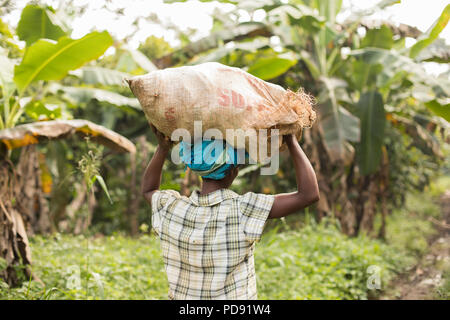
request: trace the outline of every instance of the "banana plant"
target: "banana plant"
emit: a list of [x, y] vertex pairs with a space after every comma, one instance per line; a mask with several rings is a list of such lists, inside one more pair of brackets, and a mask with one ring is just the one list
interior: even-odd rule
[[[284, 59], [283, 54], [273, 52], [271, 57], [265, 56], [258, 58], [248, 66], [248, 71], [267, 80], [286, 74], [290, 70], [301, 73], [306, 71], [299, 68], [300, 61], [312, 77], [313, 84], [308, 88], [318, 96], [318, 109], [322, 120], [318, 123], [323, 133], [323, 141], [327, 152], [332, 161], [342, 160], [348, 151], [348, 143], [369, 144], [358, 149], [357, 157], [361, 171], [364, 175], [376, 172], [381, 156], [382, 138], [385, 125], [385, 106], [393, 104], [394, 91], [389, 89], [403, 80], [410, 81], [414, 84], [423, 84], [432, 89], [420, 103], [436, 114], [448, 120], [448, 91], [450, 87], [447, 80], [442, 79], [438, 80], [426, 74], [421, 65], [420, 53], [425, 51], [436, 40], [448, 21], [449, 13], [449, 5], [429, 30], [419, 37], [417, 42], [411, 49], [405, 49], [402, 40], [396, 40], [389, 26], [369, 29], [363, 38], [356, 31], [363, 17], [400, 2], [399, 0], [383, 0], [364, 10], [353, 12], [342, 26], [336, 23], [336, 16], [341, 11], [342, 0], [323, 1], [313, 0], [278, 1], [274, 0], [255, 1], [229, 2], [236, 5], [236, 11], [245, 10], [251, 15], [254, 10], [261, 9], [266, 10], [266, 19], [257, 23], [271, 35], [278, 36], [290, 59]], [[224, 58], [239, 50], [245, 54], [241, 47], [246, 41], [234, 41], [234, 46], [221, 46], [205, 38], [189, 45], [188, 50], [198, 55], [203, 50], [208, 50], [205, 58], [193, 58], [194, 63]], [[445, 62], [445, 56], [441, 53], [437, 59], [428, 52], [426, 56], [427, 61], [439, 60]], [[201, 43], [208, 43], [218, 49], [204, 48]], [[221, 21], [223, 29], [230, 30], [231, 25], [226, 25]], [[343, 48], [350, 49], [349, 55], [343, 54]], [[240, 25], [237, 18], [230, 22]], [[255, 22], [244, 22], [250, 26]], [[242, 40], [250, 40], [249, 35]], [[166, 56], [160, 61], [168, 61]], [[184, 52], [181, 48], [178, 53]], [[178, 1], [165, 1], [169, 3]]]
[[[16, 125], [27, 110], [33, 109], [33, 105], [39, 105], [38, 109], [43, 111], [40, 118], [36, 110], [32, 110], [35, 119], [46, 119], [47, 114], [65, 114], [66, 118], [70, 118], [70, 114], [59, 111], [51, 113], [55, 105], [62, 109], [68, 98], [72, 104], [78, 105], [92, 99], [106, 102], [112, 105], [129, 107], [140, 110], [137, 100], [108, 90], [112, 86], [123, 86], [123, 79], [130, 76], [125, 72], [92, 66], [83, 66], [101, 56], [112, 45], [113, 40], [107, 32], [92, 32], [79, 39], [71, 39], [69, 30], [50, 7], [42, 7], [32, 4], [24, 8], [18, 25], [17, 32], [19, 38], [27, 43], [23, 57], [20, 61], [8, 58], [8, 53], [2, 47], [0, 58], [0, 85], [2, 89], [2, 101], [0, 119], [0, 129], [10, 128]], [[143, 54], [134, 50], [127, 51], [144, 71], [153, 71], [156, 67]], [[61, 86], [53, 81], [73, 77], [79, 78], [80, 86]], [[62, 91], [64, 95], [58, 95]]]
[[[26, 47], [22, 59], [10, 58], [6, 49], [0, 47], [0, 84], [2, 91], [0, 110], [0, 175], [1, 184], [7, 187], [7, 194], [3, 193], [0, 198], [2, 209], [0, 215], [1, 221], [7, 221], [1, 240], [1, 258], [7, 259], [7, 270], [0, 274], [9, 284], [14, 285], [20, 282], [17, 266], [31, 264], [31, 255], [25, 227], [29, 219], [22, 209], [16, 207], [16, 199], [21, 199], [25, 193], [20, 184], [24, 181], [11, 178], [16, 169], [9, 157], [13, 148], [26, 147], [22, 150], [37, 150], [29, 147], [43, 140], [63, 138], [75, 133], [84, 136], [88, 136], [102, 144], [122, 152], [135, 153], [134, 144], [124, 137], [113, 131], [89, 121], [80, 119], [71, 120], [71, 113], [61, 111], [65, 105], [64, 96], [77, 102], [94, 99], [106, 101], [110, 103], [138, 107], [135, 100], [107, 90], [86, 87], [93, 83], [105, 85], [117, 85], [122, 73], [101, 69], [85, 69], [77, 73], [77, 69], [98, 58], [112, 45], [113, 41], [108, 32], [92, 32], [78, 39], [71, 38], [68, 30], [50, 7], [41, 7], [33, 4], [25, 7], [18, 25], [17, 32], [20, 39], [25, 41]], [[74, 76], [86, 82], [78, 87], [63, 86], [55, 82], [62, 79], [69, 84]], [[98, 182], [110, 201], [109, 193], [102, 177], [97, 173], [88, 183]], [[31, 123], [18, 125], [24, 113], [29, 117], [26, 121]], [[25, 267], [27, 279], [32, 276], [30, 269]], [[27, 157], [21, 155], [20, 160], [26, 161]]]

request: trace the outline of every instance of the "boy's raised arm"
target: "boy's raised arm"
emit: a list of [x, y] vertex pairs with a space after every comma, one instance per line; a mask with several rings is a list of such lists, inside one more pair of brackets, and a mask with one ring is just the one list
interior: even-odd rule
[[165, 136], [161, 133], [153, 126], [152, 127], [153, 131], [157, 137], [158, 141], [158, 145], [156, 150], [144, 173], [142, 180], [141, 187], [141, 191], [147, 201], [151, 204], [152, 194], [159, 189], [161, 182], [163, 164], [170, 150], [172, 144], [169, 138]]
[[297, 192], [276, 195], [272, 208], [269, 214], [269, 218], [280, 218], [289, 215], [310, 205], [319, 200], [319, 190], [316, 176], [313, 168], [310, 162], [298, 143], [294, 135], [287, 135], [284, 138], [289, 150], [291, 156], [293, 160], [297, 184]]

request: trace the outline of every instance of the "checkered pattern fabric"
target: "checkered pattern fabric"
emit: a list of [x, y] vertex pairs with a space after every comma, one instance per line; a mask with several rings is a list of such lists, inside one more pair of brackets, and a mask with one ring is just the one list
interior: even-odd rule
[[152, 197], [152, 226], [159, 236], [169, 284], [169, 299], [257, 299], [256, 280], [254, 264], [254, 245], [260, 238], [274, 200], [274, 196], [254, 193], [250, 192], [243, 195], [239, 195], [228, 189], [221, 189], [206, 195], [199, 195], [198, 191], [194, 191], [190, 197], [181, 196], [178, 192], [171, 190], [156, 191]]

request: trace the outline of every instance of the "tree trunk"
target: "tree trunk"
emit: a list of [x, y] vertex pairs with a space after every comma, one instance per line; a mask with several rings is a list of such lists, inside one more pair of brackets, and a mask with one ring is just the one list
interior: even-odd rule
[[16, 190], [15, 189], [17, 206], [20, 206], [20, 211], [24, 220], [25, 226], [28, 234], [40, 233], [41, 234], [49, 233], [52, 230], [51, 225], [48, 202], [45, 196], [41, 178], [42, 174], [41, 166], [45, 166], [45, 158], [41, 157], [34, 144], [22, 148], [16, 171], [18, 176], [18, 182], [15, 186]]
[[4, 157], [0, 162], [0, 256], [6, 263], [6, 268], [0, 272], [0, 277], [10, 286], [18, 286], [24, 280], [28, 279], [32, 274], [28, 267], [31, 263], [31, 253], [25, 226], [21, 213], [17, 209], [17, 198], [18, 194], [15, 191], [17, 190], [18, 180], [14, 166], [8, 158]]

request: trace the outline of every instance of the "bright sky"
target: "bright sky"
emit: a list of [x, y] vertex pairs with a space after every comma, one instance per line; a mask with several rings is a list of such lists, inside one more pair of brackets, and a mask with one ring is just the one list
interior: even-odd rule
[[[107, 30], [119, 39], [123, 39], [130, 34], [132, 22], [139, 16], [147, 16], [151, 13], [157, 14], [158, 18], [163, 21], [171, 22], [183, 30], [190, 28], [200, 30], [192, 40], [199, 38], [208, 34], [212, 26], [212, 18], [209, 16], [216, 7], [229, 11], [233, 6], [228, 4], [221, 4], [217, 2], [207, 3], [202, 3], [196, 0], [183, 3], [169, 4], [164, 4], [162, 0], [111, 0], [111, 7], [125, 7], [124, 14], [119, 16], [102, 8], [104, 1], [76, 0], [77, 5], [89, 4], [89, 8], [83, 15], [79, 16], [70, 24], [73, 29], [72, 37], [80, 37], [92, 30]], [[377, 14], [374, 18], [386, 20], [396, 23], [405, 23], [416, 27], [423, 31], [427, 30], [449, 2], [448, 0], [402, 0], [400, 4], [394, 5]], [[173, 31], [166, 30], [157, 24], [142, 20], [138, 31], [130, 37], [130, 46], [135, 48], [150, 35], [162, 36], [175, 47], [179, 44]], [[17, 25], [21, 10], [30, 1], [22, 0], [15, 0], [16, 8], [6, 19], [10, 24]], [[362, 9], [370, 7], [377, 1], [371, 0], [344, 0], [344, 8]], [[440, 35], [450, 45], [450, 25]], [[43, 0], [56, 8], [64, 0]], [[442, 65], [438, 67], [431, 65], [429, 70], [434, 73], [438, 70], [442, 70]], [[338, 18], [345, 19], [345, 13]]]

